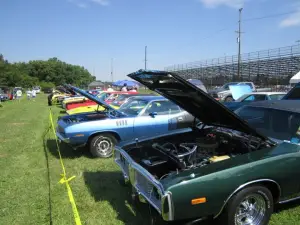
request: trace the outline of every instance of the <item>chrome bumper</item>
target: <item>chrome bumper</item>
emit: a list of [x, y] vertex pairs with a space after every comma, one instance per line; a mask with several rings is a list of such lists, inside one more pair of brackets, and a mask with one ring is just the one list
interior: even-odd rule
[[70, 143], [70, 139], [62, 136], [59, 132], [56, 131], [56, 135], [58, 138], [58, 140], [66, 143]]
[[161, 183], [157, 180], [146, 170], [138, 164], [134, 162], [130, 156], [123, 150], [121, 148], [115, 147], [115, 161], [122, 171], [125, 181], [130, 183], [133, 187], [136, 193], [145, 200], [157, 210], [165, 221], [174, 221], [174, 208], [172, 200], [172, 193], [168, 191], [165, 191]]

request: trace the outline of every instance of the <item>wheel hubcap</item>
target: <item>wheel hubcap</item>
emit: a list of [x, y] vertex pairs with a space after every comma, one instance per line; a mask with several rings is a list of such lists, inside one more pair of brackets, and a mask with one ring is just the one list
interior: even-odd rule
[[110, 153], [111, 151], [111, 143], [110, 141], [106, 139], [103, 139], [99, 141], [97, 145], [97, 149], [102, 155], [106, 155]]
[[264, 199], [261, 195], [257, 194], [254, 194], [247, 196], [240, 204], [237, 209], [235, 215], [235, 225], [260, 225], [263, 219], [264, 219], [266, 208], [266, 203]]

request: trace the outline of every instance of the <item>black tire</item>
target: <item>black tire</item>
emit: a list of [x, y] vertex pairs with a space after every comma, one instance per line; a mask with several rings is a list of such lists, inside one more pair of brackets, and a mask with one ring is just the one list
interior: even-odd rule
[[96, 136], [91, 139], [89, 148], [91, 153], [94, 157], [103, 158], [108, 158], [112, 156], [114, 147], [117, 142], [117, 140], [113, 135], [104, 133]]
[[[240, 214], [241, 221], [245, 221], [247, 219], [247, 215], [249, 219], [249, 214], [253, 213], [254, 221], [256, 218], [257, 222], [252, 224], [259, 225], [267, 225], [273, 212], [274, 205], [272, 193], [266, 187], [262, 186], [250, 186], [240, 191], [231, 198], [228, 203], [225, 210], [222, 214], [218, 219], [220, 224], [225, 225], [239, 225], [238, 221], [238, 214], [239, 216], [238, 210], [245, 212]], [[256, 207], [258, 213], [255, 216], [255, 210], [253, 210], [251, 202], [254, 203], [256, 200], [256, 205], [259, 205], [259, 202], [261, 202], [261, 208]], [[245, 204], [248, 198], [250, 205]], [[264, 210], [264, 213], [261, 212]]]
[[225, 98], [225, 102], [230, 102], [234, 101], [234, 100], [232, 96], [229, 96]]

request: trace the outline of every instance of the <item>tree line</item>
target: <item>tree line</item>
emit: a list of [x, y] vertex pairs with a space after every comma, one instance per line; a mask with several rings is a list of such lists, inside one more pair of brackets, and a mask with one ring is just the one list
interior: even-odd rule
[[58, 59], [54, 57], [47, 60], [34, 60], [27, 62], [18, 62], [12, 63], [5, 59], [1, 53], [0, 56], [0, 86], [17, 87], [22, 87], [27, 88], [35, 86], [39, 86], [42, 88], [48, 88], [60, 85], [66, 83], [76, 86], [84, 88], [91, 82], [97, 78], [90, 74], [88, 70], [81, 66], [69, 64]]

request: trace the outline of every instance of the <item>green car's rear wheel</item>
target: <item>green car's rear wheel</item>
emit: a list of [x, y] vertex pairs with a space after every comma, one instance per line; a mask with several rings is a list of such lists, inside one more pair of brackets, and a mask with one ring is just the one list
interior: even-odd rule
[[90, 151], [94, 157], [107, 158], [112, 156], [114, 147], [117, 142], [116, 138], [112, 135], [103, 133], [105, 134], [100, 134], [96, 136], [91, 139], [89, 149], [90, 147]]
[[222, 213], [224, 214], [222, 219], [224, 224], [231, 225], [267, 225], [270, 219], [271, 215], [273, 211], [273, 197], [270, 191], [266, 187], [262, 186], [251, 186], [242, 190], [233, 196], [228, 203], [226, 210]]

